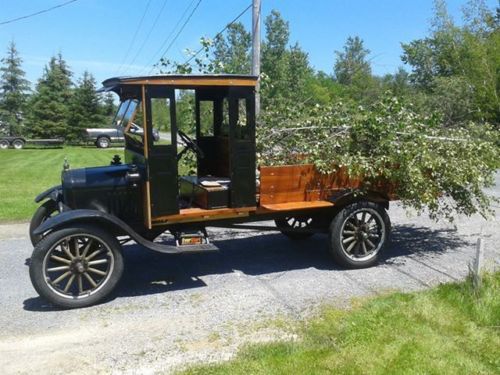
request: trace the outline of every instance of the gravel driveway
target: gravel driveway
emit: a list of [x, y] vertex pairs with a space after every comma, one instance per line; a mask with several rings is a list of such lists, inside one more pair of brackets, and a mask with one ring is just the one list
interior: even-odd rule
[[[27, 236], [28, 224], [0, 225], [0, 367], [3, 373], [31, 373], [37, 371], [44, 373], [98, 372], [167, 372], [193, 362], [222, 360], [230, 357], [241, 344], [286, 337], [291, 333], [279, 322], [307, 317], [323, 304], [348, 305], [353, 298], [383, 293], [392, 290], [412, 291], [419, 290], [441, 283], [463, 279], [467, 273], [467, 267], [475, 252], [475, 244], [480, 233], [485, 240], [485, 263], [488, 268], [497, 268], [500, 264], [500, 208], [496, 208], [496, 220], [486, 221], [479, 217], [457, 219], [455, 224], [435, 223], [426, 218], [408, 214], [395, 203], [389, 211], [393, 226], [392, 240], [379, 267], [362, 270], [342, 270], [332, 262], [326, 252], [326, 237], [318, 235], [304, 242], [293, 242], [276, 232], [214, 230], [210, 232], [220, 248], [221, 252], [200, 255], [168, 256], [152, 253], [134, 245], [125, 247], [126, 272], [119, 288], [112, 299], [101, 305], [78, 310], [60, 311], [44, 303], [31, 287], [25, 262], [32, 250]], [[490, 192], [500, 198], [500, 175], [497, 175], [497, 187]]]

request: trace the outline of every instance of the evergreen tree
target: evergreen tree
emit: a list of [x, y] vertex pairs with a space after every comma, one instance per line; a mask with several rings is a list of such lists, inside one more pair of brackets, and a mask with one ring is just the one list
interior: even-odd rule
[[103, 115], [107, 117], [110, 120], [107, 122], [111, 123], [112, 118], [115, 115], [117, 108], [114, 102], [114, 94], [111, 92], [107, 92], [104, 96], [103, 100], [102, 109]]
[[45, 68], [42, 78], [38, 81], [35, 94], [33, 96], [30, 104], [31, 108], [29, 119], [31, 132], [34, 136], [42, 138], [67, 137], [68, 126], [69, 108], [72, 91], [71, 73], [66, 63], [60, 53], [57, 57], [52, 57], [49, 63]]
[[356, 36], [354, 37], [348, 37], [345, 45], [343, 51], [336, 51], [336, 59], [334, 67], [334, 71], [336, 79], [339, 83], [346, 85], [354, 85], [371, 76], [371, 67], [369, 61], [367, 61], [367, 56], [369, 55], [370, 51], [364, 47], [363, 40]]
[[85, 71], [80, 79], [79, 79], [77, 87], [74, 89], [69, 108], [70, 110], [66, 135], [66, 139], [73, 142], [82, 140], [85, 128], [93, 128], [102, 126], [104, 123], [106, 118], [102, 115], [100, 105], [100, 98], [96, 91], [96, 82], [93, 76], [87, 71]]
[[22, 60], [19, 56], [15, 43], [12, 41], [7, 49], [7, 56], [0, 60], [2, 64], [0, 68], [0, 123], [5, 126], [5, 133], [11, 136], [22, 134], [23, 118], [30, 85], [28, 80], [25, 79], [25, 72], [21, 69]]

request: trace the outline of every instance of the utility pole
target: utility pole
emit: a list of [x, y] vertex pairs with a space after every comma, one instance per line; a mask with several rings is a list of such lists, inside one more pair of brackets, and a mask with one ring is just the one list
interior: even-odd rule
[[[252, 75], [260, 77], [260, 60], [261, 35], [260, 28], [261, 4], [261, 0], [253, 0], [252, 27]], [[256, 99], [255, 108], [256, 116], [258, 117], [260, 113], [260, 78], [257, 82], [256, 89]]]

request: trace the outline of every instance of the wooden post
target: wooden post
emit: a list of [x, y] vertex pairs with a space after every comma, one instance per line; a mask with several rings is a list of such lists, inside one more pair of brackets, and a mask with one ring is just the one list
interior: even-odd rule
[[[261, 4], [261, 0], [253, 0], [252, 27], [252, 75], [260, 76], [260, 57], [261, 35], [260, 28]], [[258, 118], [260, 113], [260, 84], [258, 80], [256, 87], [255, 108], [256, 117]]]
[[484, 245], [482, 238], [478, 238], [476, 246], [476, 252], [471, 271], [472, 271], [472, 278], [473, 286], [475, 291], [479, 291], [481, 284], [481, 271], [483, 263], [483, 259]]

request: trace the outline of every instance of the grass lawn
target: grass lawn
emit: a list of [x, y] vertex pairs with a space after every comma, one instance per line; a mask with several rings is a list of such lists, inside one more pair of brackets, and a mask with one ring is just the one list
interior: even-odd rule
[[118, 149], [102, 150], [95, 148], [67, 147], [60, 149], [46, 149], [0, 150], [0, 222], [29, 220], [38, 206], [34, 201], [35, 196], [52, 186], [60, 184], [60, 178], [65, 156], [72, 168], [89, 166], [109, 165], [113, 155], [118, 154], [123, 157], [123, 151]]
[[379, 297], [363, 302], [348, 311], [327, 309], [318, 317], [297, 329], [300, 338], [296, 341], [254, 345], [243, 349], [234, 360], [222, 364], [197, 367], [186, 370], [186, 374], [380, 374], [500, 374], [500, 273], [485, 275], [482, 291], [477, 295], [471, 290], [470, 281], [454, 284], [448, 284], [423, 292], [407, 294], [397, 293]]

